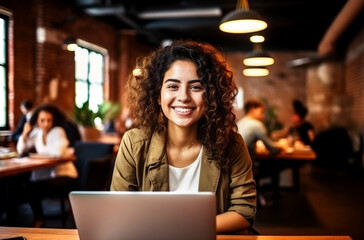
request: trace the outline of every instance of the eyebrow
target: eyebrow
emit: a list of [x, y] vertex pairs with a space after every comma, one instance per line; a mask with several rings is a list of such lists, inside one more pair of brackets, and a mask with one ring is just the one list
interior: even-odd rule
[[[188, 84], [198, 83], [201, 83], [202, 81], [200, 79], [196, 79], [194, 80], [190, 80], [189, 79]], [[172, 82], [180, 83], [181, 81], [177, 79], [168, 79], [163, 83]]]

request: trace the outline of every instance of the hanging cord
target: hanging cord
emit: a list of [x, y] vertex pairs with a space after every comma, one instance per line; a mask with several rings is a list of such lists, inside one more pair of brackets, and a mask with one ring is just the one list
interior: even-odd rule
[[239, 9], [247, 10], [248, 12], [249, 8], [248, 0], [238, 0], [237, 3], [237, 4], [236, 8]]

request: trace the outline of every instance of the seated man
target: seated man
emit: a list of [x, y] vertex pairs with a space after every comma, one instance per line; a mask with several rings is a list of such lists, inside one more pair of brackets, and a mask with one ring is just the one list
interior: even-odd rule
[[[248, 149], [253, 161], [253, 168], [254, 178], [257, 183], [257, 189], [259, 194], [261, 188], [259, 182], [260, 179], [267, 177], [271, 178], [271, 183], [274, 188], [278, 186], [280, 167], [273, 164], [273, 165], [268, 162], [263, 164], [254, 160], [256, 151], [256, 144], [259, 140], [262, 141], [269, 153], [273, 155], [278, 153], [283, 149], [268, 137], [266, 128], [263, 123], [264, 115], [264, 105], [261, 101], [254, 99], [247, 101], [244, 107], [245, 112], [245, 116], [237, 122], [238, 131], [242, 136], [246, 143], [248, 147]], [[262, 205], [266, 205], [267, 203], [265, 198], [260, 194], [258, 196], [258, 202]]]
[[237, 122], [238, 132], [241, 134], [247, 145], [251, 156], [254, 160], [255, 149], [257, 141], [260, 140], [264, 143], [264, 145], [268, 150], [272, 154], [276, 154], [283, 149], [279, 146], [269, 138], [266, 128], [263, 123], [264, 117], [264, 105], [261, 101], [254, 99], [251, 100], [247, 101], [244, 107], [245, 112], [245, 116]]

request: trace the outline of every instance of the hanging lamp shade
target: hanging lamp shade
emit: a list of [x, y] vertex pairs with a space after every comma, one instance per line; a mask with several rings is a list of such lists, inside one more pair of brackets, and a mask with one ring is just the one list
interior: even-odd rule
[[265, 51], [254, 51], [249, 53], [248, 53], [246, 58], [243, 61], [243, 63], [247, 66], [268, 66], [273, 64], [274, 63], [274, 59]]
[[262, 49], [261, 42], [257, 41], [259, 42], [254, 42], [253, 49], [253, 51], [247, 54], [245, 59], [243, 61], [244, 65], [249, 66], [268, 66], [273, 64], [274, 63], [274, 59], [267, 52]]
[[269, 75], [269, 70], [267, 68], [263, 67], [249, 67], [244, 69], [243, 70], [243, 75], [245, 76], [254, 77], [258, 77], [265, 76]]
[[236, 10], [233, 11], [224, 16], [219, 26], [220, 30], [225, 32], [232, 33], [248, 33], [253, 32], [260, 31], [266, 28], [267, 24], [263, 18], [255, 11], [249, 9], [249, 6], [247, 0], [238, 0]]

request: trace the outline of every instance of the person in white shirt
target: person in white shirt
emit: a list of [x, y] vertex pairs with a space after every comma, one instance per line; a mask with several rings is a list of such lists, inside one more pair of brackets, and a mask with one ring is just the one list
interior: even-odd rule
[[[33, 149], [35, 149], [36, 153], [53, 157], [66, 157], [69, 153], [68, 148], [69, 142], [67, 138], [66, 133], [63, 127], [65, 122], [65, 116], [57, 107], [50, 104], [45, 104], [36, 108], [29, 122], [24, 125], [24, 129], [22, 134], [19, 138], [17, 145], [17, 150], [22, 156]], [[41, 198], [47, 193], [47, 189], [51, 188], [55, 186], [64, 185], [69, 183], [71, 185], [75, 184], [75, 180], [78, 176], [76, 168], [72, 162], [66, 162], [51, 168], [46, 168], [32, 171], [30, 178], [29, 191], [30, 189], [30, 202], [34, 213], [37, 226], [42, 224], [43, 220], [43, 216], [41, 206]]]
[[246, 143], [248, 147], [248, 149], [253, 161], [253, 166], [254, 178], [257, 183], [258, 198], [258, 202], [262, 205], [267, 205], [267, 200], [259, 193], [261, 190], [259, 180], [264, 177], [270, 177], [272, 182], [272, 187], [277, 187], [279, 179], [278, 180], [278, 175], [281, 168], [277, 165], [266, 162], [264, 164], [260, 162], [254, 161], [256, 152], [256, 145], [259, 140], [262, 141], [265, 147], [271, 155], [277, 154], [283, 149], [268, 136], [266, 127], [264, 126], [263, 122], [265, 115], [265, 108], [263, 102], [257, 99], [250, 99], [245, 103], [244, 108], [245, 112], [245, 116], [237, 122], [238, 131], [242, 136]]
[[251, 156], [254, 158], [256, 144], [258, 140], [262, 141], [264, 145], [271, 154], [276, 154], [283, 149], [269, 137], [267, 133], [267, 130], [263, 123], [265, 111], [264, 104], [260, 100], [256, 99], [251, 99], [246, 102], [244, 106], [245, 116], [237, 122], [238, 132], [241, 134], [247, 145]]

